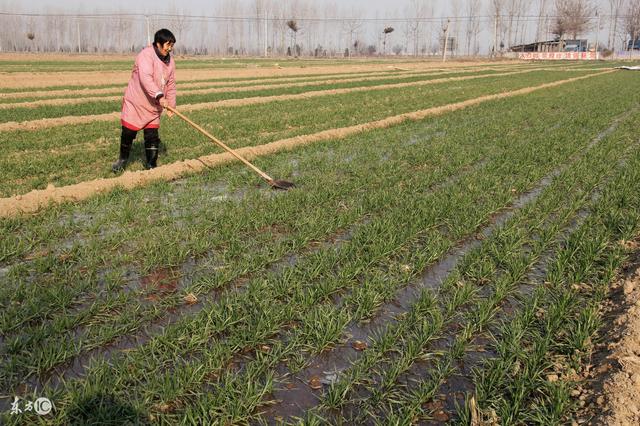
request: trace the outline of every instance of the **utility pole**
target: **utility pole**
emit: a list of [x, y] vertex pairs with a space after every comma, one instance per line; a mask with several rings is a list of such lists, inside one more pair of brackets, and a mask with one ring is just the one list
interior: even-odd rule
[[263, 41], [264, 47], [264, 56], [267, 57], [268, 55], [268, 37], [267, 33], [268, 29], [268, 24], [266, 8], [265, 9], [263, 22], [264, 20], [264, 43]]
[[550, 22], [548, 14], [546, 18], [547, 28], [547, 33], [545, 42], [549, 40], [551, 35], [550, 32]]
[[498, 16], [496, 13], [496, 16], [494, 18], [494, 36], [493, 53], [493, 57], [496, 57], [497, 55], [497, 50], [498, 28]]
[[600, 20], [601, 18], [598, 12], [599, 11], [596, 11], [597, 21], [596, 33], [595, 50], [595, 58], [597, 61], [598, 57], [598, 50], [599, 38], [600, 24]]
[[147, 39], [148, 45], [151, 45], [150, 28], [150, 26], [149, 17], [145, 15], [146, 27], [147, 35]]
[[80, 30], [79, 19], [77, 22], [77, 34], [78, 48], [78, 52], [81, 53], [81, 43], [80, 34]]
[[447, 22], [443, 28], [444, 36], [444, 40], [443, 47], [444, 45], [443, 54], [443, 62], [446, 62], [446, 58], [448, 45], [448, 33], [450, 20], [448, 19], [447, 18]]

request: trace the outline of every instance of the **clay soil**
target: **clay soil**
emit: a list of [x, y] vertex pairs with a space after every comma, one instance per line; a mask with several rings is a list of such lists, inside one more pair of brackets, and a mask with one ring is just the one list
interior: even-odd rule
[[605, 326], [599, 337], [599, 341], [592, 359], [593, 366], [587, 374], [587, 385], [578, 396], [579, 404], [583, 407], [576, 420], [578, 424], [619, 425], [640, 425], [640, 237], [633, 242], [622, 242], [633, 253], [621, 272], [619, 277], [611, 286], [610, 295], [603, 308]]

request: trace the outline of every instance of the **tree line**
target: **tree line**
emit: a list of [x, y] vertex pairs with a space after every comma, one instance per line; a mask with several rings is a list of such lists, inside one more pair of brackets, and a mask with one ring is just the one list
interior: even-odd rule
[[158, 27], [170, 28], [178, 38], [177, 54], [277, 56], [347, 57], [385, 55], [439, 55], [445, 48], [453, 55], [471, 56], [506, 50], [512, 45], [555, 39], [574, 39], [591, 35], [603, 48], [623, 50], [640, 37], [640, 0], [470, 0], [451, 0], [446, 10], [436, 10], [434, 2], [425, 0], [410, 0], [388, 18], [373, 11], [326, 4], [320, 5], [312, 0], [219, 0], [211, 9], [210, 14], [199, 15], [172, 6], [161, 14], [133, 14], [123, 11], [106, 14], [73, 13], [50, 10], [33, 14], [21, 12], [17, 5], [0, 14], [0, 50], [5, 51], [67, 52], [134, 52], [144, 46]]

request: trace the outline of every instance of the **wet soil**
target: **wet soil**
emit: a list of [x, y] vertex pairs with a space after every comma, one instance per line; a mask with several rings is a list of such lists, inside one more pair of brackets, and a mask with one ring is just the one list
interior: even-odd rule
[[145, 294], [145, 298], [150, 301], [157, 301], [171, 294], [175, 294], [178, 290], [178, 285], [180, 278], [180, 268], [160, 268], [151, 272], [142, 278], [140, 283]]
[[[304, 416], [306, 411], [317, 405], [323, 389], [338, 381], [340, 377], [359, 357], [362, 351], [366, 349], [374, 336], [380, 334], [401, 315], [409, 310], [419, 296], [422, 289], [438, 290], [461, 259], [510, 219], [515, 213], [537, 199], [541, 194], [579, 155], [575, 154], [563, 165], [552, 171], [530, 190], [519, 195], [510, 207], [494, 215], [483, 228], [473, 235], [460, 242], [436, 263], [428, 267], [419, 278], [407, 286], [398, 290], [393, 301], [384, 305], [373, 319], [367, 323], [349, 325], [345, 334], [345, 341], [314, 357], [307, 366], [293, 375], [281, 364], [279, 373], [285, 378], [271, 395], [276, 402], [263, 412], [263, 417], [273, 424], [282, 419], [291, 419]], [[464, 405], [466, 393], [473, 392], [472, 369], [479, 366], [485, 360], [496, 355], [491, 348], [491, 341], [487, 332], [474, 337], [463, 358], [457, 362], [455, 371], [439, 389], [438, 398], [426, 405], [434, 417], [435, 422], [430, 424], [439, 424], [454, 418], [457, 407]], [[538, 277], [544, 277], [552, 257], [551, 252], [545, 252], [532, 268], [523, 284], [519, 285], [515, 293], [521, 296], [530, 294], [534, 287], [530, 283], [539, 281]], [[407, 373], [403, 374], [400, 380], [408, 388], [429, 374], [430, 361], [417, 361]], [[455, 322], [447, 326], [432, 346], [432, 351], [447, 350], [451, 345], [458, 331], [458, 326]], [[518, 299], [511, 296], [501, 303], [497, 322], [511, 318], [519, 308]], [[615, 130], [630, 113], [625, 113], [616, 119], [612, 125], [594, 138], [586, 149], [590, 149]], [[562, 233], [564, 239], [571, 234], [588, 216], [589, 210], [583, 209], [576, 213], [576, 217]], [[598, 198], [600, 193], [596, 192], [593, 197]], [[490, 294], [481, 294], [483, 298]], [[640, 296], [640, 282], [638, 291]]]

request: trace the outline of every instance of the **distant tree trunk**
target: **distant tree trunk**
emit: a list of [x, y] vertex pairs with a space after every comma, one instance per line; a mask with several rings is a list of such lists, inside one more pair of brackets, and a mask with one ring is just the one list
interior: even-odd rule
[[633, 50], [640, 34], [640, 0], [630, 0], [628, 6], [625, 19], [625, 29], [627, 33], [630, 37], [630, 46], [626, 46], [629, 50]]
[[255, 21], [256, 29], [256, 41], [255, 52], [256, 56], [260, 56], [260, 52], [262, 44], [263, 37], [266, 37], [266, 34], [262, 34], [264, 26], [263, 24], [264, 12], [264, 7], [263, 0], [254, 0]]
[[615, 49], [615, 41], [617, 30], [619, 16], [625, 0], [609, 0], [611, 18], [610, 16], [609, 36], [608, 45], [609, 49]]
[[[364, 22], [360, 20], [348, 20], [343, 22], [343, 26], [344, 30], [348, 35], [348, 44], [349, 52], [348, 57], [352, 56], [352, 50], [354, 41], [358, 36], [358, 31]], [[326, 44], [326, 40], [323, 40], [322, 44]]]
[[543, 31], [545, 31], [544, 27], [546, 22], [543, 20], [543, 16], [545, 16], [547, 7], [547, 0], [539, 0], [539, 7], [538, 20], [536, 30], [536, 41], [542, 41], [542, 39], [547, 37], [542, 37]]
[[[453, 23], [453, 30], [449, 27], [448, 33], [449, 33], [449, 38], [455, 39], [455, 45], [451, 46], [452, 55], [453, 54], [457, 55], [458, 54], [457, 50], [460, 32], [460, 23], [458, 19], [455, 19]], [[460, 4], [460, 0], [452, 0], [451, 4], [452, 6], [453, 16], [456, 17], [460, 16], [461, 7]], [[451, 37], [450, 33], [454, 35]]]
[[479, 24], [478, 15], [480, 11], [480, 0], [469, 0], [467, 4], [467, 14], [469, 17], [469, 21], [467, 22], [466, 37], [466, 54], [468, 57], [471, 53], [471, 48], [472, 42], [475, 45], [479, 31]]
[[493, 26], [492, 32], [494, 33], [493, 47], [495, 54], [500, 50], [500, 45], [504, 39], [505, 35], [505, 26], [502, 18], [505, 8], [505, 0], [491, 0], [490, 5], [490, 14], [493, 18], [493, 22], [490, 22]]

